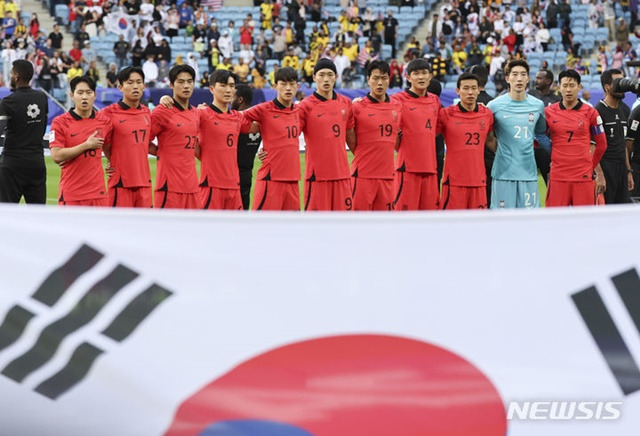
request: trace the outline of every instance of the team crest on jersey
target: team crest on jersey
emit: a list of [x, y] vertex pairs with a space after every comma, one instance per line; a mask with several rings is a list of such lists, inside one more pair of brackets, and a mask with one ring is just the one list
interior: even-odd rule
[[482, 130], [484, 130], [486, 126], [486, 124], [484, 120], [479, 120], [479, 128]]
[[144, 117], [145, 121], [145, 123], [148, 127], [150, 125], [150, 121], [149, 117], [145, 115]]
[[393, 119], [394, 122], [397, 122], [398, 118], [397, 117], [397, 111], [393, 110], [395, 111], [392, 111]]
[[346, 109], [341, 109], [342, 118], [346, 121], [347, 119], [347, 113]]
[[581, 118], [579, 118], [578, 122], [578, 126], [581, 127], [585, 126], [584, 125], [584, 120]]
[[529, 123], [533, 123], [535, 119], [534, 113], [529, 113], [528, 115], [528, 119]]

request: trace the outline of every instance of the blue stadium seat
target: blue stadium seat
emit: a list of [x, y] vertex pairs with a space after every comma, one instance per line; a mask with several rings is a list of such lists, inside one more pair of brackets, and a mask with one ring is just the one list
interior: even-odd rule
[[413, 13], [413, 8], [410, 6], [404, 6], [400, 7], [400, 13], [406, 13], [410, 14]]

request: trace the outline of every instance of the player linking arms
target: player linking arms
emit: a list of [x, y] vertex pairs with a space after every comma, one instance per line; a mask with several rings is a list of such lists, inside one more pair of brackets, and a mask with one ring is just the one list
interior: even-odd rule
[[[156, 180], [156, 194], [155, 199], [156, 207], [165, 208], [196, 209], [201, 208], [201, 199], [195, 160], [195, 151], [199, 141], [200, 111], [190, 105], [189, 101], [194, 89], [195, 72], [192, 67], [183, 64], [174, 66], [169, 73], [170, 85], [173, 90], [173, 104], [171, 109], [161, 105], [157, 106], [152, 113], [151, 139], [158, 137], [157, 153], [158, 161]], [[152, 146], [150, 151], [155, 154]]]
[[152, 196], [149, 164], [148, 160], [149, 146], [149, 140], [151, 135], [150, 110], [140, 102], [145, 89], [144, 80], [144, 74], [141, 68], [128, 66], [122, 69], [118, 75], [118, 88], [123, 94], [123, 99], [105, 108], [101, 113], [110, 119], [113, 127], [112, 141], [103, 148], [105, 155], [109, 160], [113, 172], [110, 176], [109, 181], [108, 204], [113, 207], [135, 207], [148, 208], [152, 207]]
[[59, 205], [88, 206], [107, 206], [107, 200], [102, 162], [102, 148], [105, 143], [109, 143], [112, 129], [110, 120], [101, 113], [96, 113], [93, 109], [93, 104], [96, 98], [96, 82], [88, 76], [77, 76], [70, 81], [71, 97], [75, 106], [70, 111], [55, 118], [52, 123], [50, 134], [50, 147], [53, 160], [62, 166], [59, 190]]
[[306, 147], [305, 194], [304, 210], [321, 211], [339, 210], [346, 211], [353, 209], [349, 164], [345, 146], [345, 141], [351, 148], [355, 142], [354, 121], [351, 101], [345, 97], [337, 94], [334, 90], [337, 75], [334, 63], [328, 59], [320, 59], [314, 69], [313, 79], [317, 84], [317, 90], [299, 104], [301, 130], [305, 133]]
[[447, 149], [443, 180], [443, 188], [441, 202], [442, 209], [487, 209], [484, 149], [488, 134], [493, 129], [494, 119], [492, 112], [486, 107], [477, 103], [477, 99], [479, 92], [479, 82], [478, 77], [470, 73], [464, 73], [458, 77], [456, 91], [460, 98], [460, 103], [441, 109], [438, 119], [438, 131], [443, 133]]
[[[546, 203], [547, 207], [591, 205], [595, 204], [593, 172], [605, 152], [607, 145], [600, 116], [595, 109], [581, 102], [578, 97], [581, 89], [581, 75], [571, 68], [560, 73], [559, 78], [560, 92], [562, 96], [562, 101], [547, 107], [545, 111], [548, 128], [553, 146], [551, 156], [551, 168]], [[595, 140], [596, 146], [592, 157], [591, 153], [591, 139]]]
[[545, 135], [546, 127], [544, 115], [544, 103], [526, 93], [526, 88], [529, 81], [529, 66], [525, 60], [513, 60], [508, 63], [505, 69], [506, 79], [509, 85], [509, 93], [492, 100], [488, 105], [494, 115], [494, 133], [490, 134], [487, 143], [488, 148], [495, 149], [497, 139], [497, 150], [492, 172], [492, 189], [491, 208], [530, 208], [539, 207], [538, 182], [538, 173], [534, 155], [534, 137], [543, 148], [550, 150], [549, 138]]
[[353, 104], [355, 122], [356, 142], [354, 153], [355, 157], [352, 163], [352, 174], [354, 209], [358, 211], [385, 210], [393, 210], [394, 195], [394, 150], [398, 143], [398, 135], [401, 118], [401, 105], [391, 101], [386, 93], [389, 86], [389, 65], [383, 61], [377, 60], [371, 62], [367, 69], [367, 80], [371, 91], [361, 100]]
[[263, 141], [263, 146], [266, 156], [258, 172], [254, 195], [253, 210], [300, 210], [300, 200], [298, 183], [300, 176], [299, 140], [300, 128], [299, 111], [293, 104], [293, 100], [298, 88], [297, 73], [290, 66], [277, 70], [274, 79], [277, 96], [274, 100], [257, 105], [243, 112], [244, 116], [249, 120], [259, 123]]
[[393, 95], [390, 99], [402, 106], [402, 114], [400, 128], [402, 132], [396, 161], [394, 210], [433, 210], [438, 208], [439, 198], [439, 188], [436, 153], [436, 129], [438, 121], [438, 115], [441, 105], [439, 98], [434, 94], [428, 93], [427, 89], [432, 78], [429, 62], [423, 59], [415, 59], [409, 62], [406, 72], [410, 87], [404, 91]]

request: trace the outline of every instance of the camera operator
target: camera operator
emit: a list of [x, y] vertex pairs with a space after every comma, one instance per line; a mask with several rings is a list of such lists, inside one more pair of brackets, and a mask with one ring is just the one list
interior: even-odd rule
[[630, 113], [628, 106], [623, 102], [624, 92], [631, 89], [624, 86], [628, 81], [620, 81], [624, 76], [622, 71], [617, 69], [608, 69], [601, 74], [601, 82], [605, 96], [595, 107], [601, 117], [607, 141], [607, 149], [599, 164], [605, 177], [606, 185], [604, 194], [605, 204], [617, 204], [630, 202], [629, 192], [633, 187], [634, 180], [629, 161], [629, 156], [625, 139], [627, 132], [627, 123]]

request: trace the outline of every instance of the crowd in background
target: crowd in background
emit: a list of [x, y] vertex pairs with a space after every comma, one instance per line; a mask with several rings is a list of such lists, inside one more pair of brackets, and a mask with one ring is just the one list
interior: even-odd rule
[[[588, 74], [619, 67], [638, 56], [628, 39], [635, 26], [635, 13], [630, 26], [623, 18], [615, 15], [615, 2], [620, 1], [623, 11], [628, 10], [629, 0], [581, 0], [588, 5], [589, 28], [605, 27], [609, 29], [609, 40], [616, 45], [611, 56], [607, 56], [607, 49], [600, 46], [595, 67], [581, 60], [579, 44], [574, 43], [570, 17], [572, 10], [569, 0], [536, 0], [527, 8], [525, 0], [469, 1], [447, 0], [432, 15], [432, 29], [426, 41], [410, 40], [404, 54], [404, 62], [396, 61], [396, 51], [404, 42], [396, 40], [398, 23], [392, 12], [374, 14], [365, 0], [341, 0], [342, 12], [336, 17], [328, 15], [321, 0], [255, 0], [254, 4], [260, 8], [260, 16], [247, 15], [241, 22], [217, 22], [216, 11], [221, 5], [220, 1], [179, 0], [174, 2], [145, 0], [69, 0], [69, 29], [73, 35], [73, 48], [67, 52], [62, 50], [63, 33], [57, 25], [46, 35], [42, 32], [36, 13], [26, 22], [21, 16], [20, 3], [12, 0], [0, 0], [3, 73], [2, 84], [6, 86], [12, 60], [27, 59], [34, 63], [37, 84], [46, 90], [65, 86], [68, 80], [78, 75], [88, 74], [107, 86], [116, 86], [116, 73], [122, 66], [130, 64], [143, 67], [149, 86], [167, 86], [167, 77], [171, 64], [187, 63], [196, 69], [199, 81], [206, 87], [209, 72], [219, 68], [229, 69], [256, 88], [268, 87], [278, 66], [289, 66], [298, 71], [301, 83], [311, 85], [314, 66], [319, 58], [332, 58], [338, 70], [338, 86], [350, 87], [355, 75], [361, 74], [369, 61], [382, 57], [382, 45], [388, 44], [392, 46], [391, 87], [403, 86], [403, 65], [415, 57], [425, 57], [431, 61], [435, 78], [444, 82], [447, 75], [458, 74], [471, 65], [485, 65], [495, 82], [500, 82], [504, 64], [514, 58], [526, 58], [532, 53], [545, 51], [550, 43], [559, 44], [568, 52], [566, 66]], [[106, 35], [122, 12], [134, 18], [129, 29], [114, 43], [113, 50], [116, 58], [105, 77], [99, 77], [97, 65], [98, 55], [91, 45], [90, 37]], [[181, 30], [192, 43], [193, 51], [186, 53], [173, 53], [169, 41]], [[553, 41], [549, 28], [560, 28], [561, 41]], [[200, 71], [198, 59], [207, 58], [207, 70]], [[305, 32], [307, 18], [316, 23], [310, 33]], [[398, 5], [411, 6], [419, 3], [412, 0], [402, 0]], [[331, 33], [329, 23], [338, 21], [337, 29]], [[279, 61], [273, 68], [267, 68], [268, 60]], [[286, 11], [286, 19], [281, 19], [282, 10]], [[541, 68], [550, 66], [544, 61]]]

